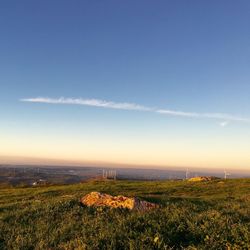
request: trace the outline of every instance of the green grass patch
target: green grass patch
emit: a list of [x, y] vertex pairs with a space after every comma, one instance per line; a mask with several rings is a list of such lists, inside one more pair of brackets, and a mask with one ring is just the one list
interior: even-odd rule
[[[184, 181], [157, 181], [144, 182], [124, 181], [106, 182], [96, 181], [79, 184], [30, 188], [0, 188], [0, 249], [136, 249], [250, 249], [250, 179], [245, 179], [225, 180], [223, 184], [217, 181], [198, 183], [191, 183]], [[136, 196], [146, 200], [160, 204], [160, 208], [146, 213], [121, 209], [95, 208], [82, 207], [79, 202], [80, 198], [91, 191], [98, 191], [116, 195]]]

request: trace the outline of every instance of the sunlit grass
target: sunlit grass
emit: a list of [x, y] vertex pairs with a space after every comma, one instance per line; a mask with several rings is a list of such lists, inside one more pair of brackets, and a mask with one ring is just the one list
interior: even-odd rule
[[[0, 189], [0, 249], [183, 249], [250, 249], [250, 180], [242, 179], [240, 180], [228, 180], [223, 183], [216, 181], [200, 183], [190, 183], [183, 181], [141, 182], [124, 181], [110, 182], [90, 182], [76, 185], [27, 188], [6, 188]], [[88, 208], [80, 206], [79, 200], [82, 196], [91, 191], [100, 191], [115, 195], [122, 194], [128, 196], [137, 196], [146, 200], [155, 202], [161, 205], [160, 209], [146, 213], [116, 209], [100, 209]]]

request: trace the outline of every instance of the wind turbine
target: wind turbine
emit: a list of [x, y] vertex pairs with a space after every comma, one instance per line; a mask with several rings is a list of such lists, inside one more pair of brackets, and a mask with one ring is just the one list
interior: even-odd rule
[[189, 171], [187, 167], [186, 171], [186, 175], [185, 176], [187, 180], [189, 177]]
[[224, 179], [227, 179], [227, 175], [228, 176], [231, 174], [229, 173], [224, 169]]

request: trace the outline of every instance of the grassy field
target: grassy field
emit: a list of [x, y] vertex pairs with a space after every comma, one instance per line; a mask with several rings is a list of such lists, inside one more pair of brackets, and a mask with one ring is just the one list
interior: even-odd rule
[[[119, 181], [113, 182], [90, 182], [74, 185], [28, 188], [0, 188], [0, 249], [125, 249], [250, 249], [250, 179], [239, 179], [237, 180], [215, 181], [199, 183], [191, 183], [184, 181], [138, 182]], [[115, 195], [137, 196], [148, 201], [156, 202], [162, 206], [158, 210], [147, 212], [130, 211], [119, 209], [99, 209], [81, 207], [78, 200], [89, 191], [100, 191]]]

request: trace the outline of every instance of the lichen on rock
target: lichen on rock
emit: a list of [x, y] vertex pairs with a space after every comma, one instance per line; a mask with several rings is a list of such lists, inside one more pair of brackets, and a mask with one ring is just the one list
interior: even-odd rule
[[156, 208], [159, 206], [157, 204], [141, 200], [136, 197], [129, 197], [118, 195], [120, 196], [113, 196], [108, 194], [97, 192], [92, 192], [88, 194], [81, 198], [81, 203], [89, 207], [93, 206], [94, 207], [102, 207], [121, 208], [125, 208], [130, 210], [134, 210], [145, 211]]

